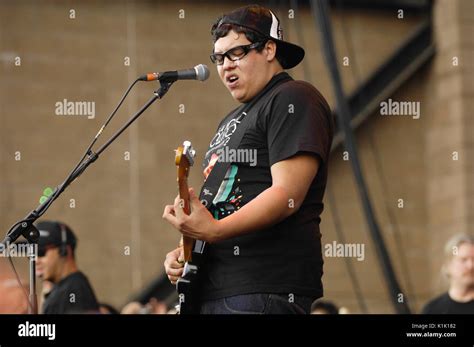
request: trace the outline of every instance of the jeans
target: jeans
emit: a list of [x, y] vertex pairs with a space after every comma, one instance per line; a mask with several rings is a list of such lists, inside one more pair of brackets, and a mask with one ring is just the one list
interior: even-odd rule
[[201, 314], [309, 314], [312, 302], [312, 298], [308, 297], [284, 294], [254, 293], [256, 294], [247, 294], [227, 297], [215, 300], [204, 301], [201, 305]]

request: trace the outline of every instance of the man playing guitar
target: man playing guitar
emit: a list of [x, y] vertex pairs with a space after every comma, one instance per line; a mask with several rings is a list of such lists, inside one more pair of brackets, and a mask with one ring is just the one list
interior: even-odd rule
[[[230, 165], [210, 206], [204, 206], [193, 189], [189, 189], [190, 214], [185, 213], [180, 195], [164, 209], [163, 218], [172, 225], [186, 238], [206, 242], [205, 256], [199, 279], [199, 314], [266, 313], [309, 313], [312, 301], [323, 295], [322, 281], [323, 265], [319, 227], [328, 172], [328, 162], [334, 127], [329, 107], [323, 96], [310, 83], [293, 80], [284, 70], [298, 65], [304, 57], [304, 49], [283, 40], [279, 20], [273, 12], [260, 6], [253, 5], [237, 9], [219, 18], [212, 28], [214, 45], [211, 59], [217, 66], [217, 72], [232, 96], [241, 106], [231, 112], [222, 120], [205, 156], [203, 168], [206, 177], [220, 161], [231, 161]], [[227, 157], [224, 153], [234, 153], [226, 147], [242, 120], [244, 114], [249, 125], [238, 147], [239, 152], [256, 151], [256, 162], [241, 160], [239, 156]], [[164, 266], [170, 280], [174, 284], [183, 274], [183, 248], [179, 247], [167, 254]], [[241, 111], [244, 106], [250, 107], [246, 113]], [[210, 193], [204, 189], [200, 197]]]

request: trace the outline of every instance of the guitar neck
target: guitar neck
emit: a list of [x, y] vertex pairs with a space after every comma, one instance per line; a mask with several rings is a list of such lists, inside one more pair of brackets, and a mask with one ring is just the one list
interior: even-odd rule
[[[190, 168], [194, 162], [195, 151], [189, 141], [184, 141], [182, 146], [179, 146], [176, 151], [175, 159], [175, 163], [177, 166], [177, 178], [180, 202], [180, 206], [187, 215], [191, 213], [189, 192], [188, 185], [188, 177]], [[194, 245], [194, 239], [184, 236], [183, 237], [184, 257], [186, 262], [191, 261], [192, 253]]]
[[[181, 200], [180, 203], [183, 210], [188, 216], [191, 212], [190, 205], [190, 200], [189, 191], [188, 187], [187, 180], [181, 180], [178, 182], [179, 188], [179, 196]], [[194, 245], [195, 240], [187, 236], [183, 236], [184, 260], [187, 262], [192, 260], [192, 252]]]
[[191, 213], [190, 208], [190, 199], [188, 186], [187, 182], [180, 182], [179, 185], [179, 196], [181, 200], [181, 205], [180, 205], [183, 209], [184, 212], [188, 215]]

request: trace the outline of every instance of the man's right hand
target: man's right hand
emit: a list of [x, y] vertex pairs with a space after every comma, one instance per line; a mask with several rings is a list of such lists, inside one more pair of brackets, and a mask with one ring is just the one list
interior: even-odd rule
[[183, 272], [184, 262], [184, 251], [183, 247], [179, 247], [174, 250], [168, 253], [165, 260], [164, 264], [166, 273], [168, 277], [172, 284], [176, 284], [176, 282], [181, 276]]

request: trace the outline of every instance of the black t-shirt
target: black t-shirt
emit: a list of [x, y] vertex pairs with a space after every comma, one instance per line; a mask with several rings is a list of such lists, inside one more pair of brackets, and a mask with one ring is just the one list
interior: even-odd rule
[[291, 293], [315, 298], [321, 297], [323, 292], [321, 279], [323, 272], [323, 262], [321, 250], [321, 235], [319, 231], [320, 215], [324, 209], [322, 201], [327, 180], [328, 160], [334, 129], [334, 125], [329, 106], [322, 95], [311, 84], [301, 81], [294, 81], [287, 73], [282, 72], [271, 79], [275, 86], [262, 97], [264, 101], [257, 103], [258, 110], [250, 120], [249, 126], [237, 150], [233, 152], [225, 151], [227, 142], [237, 126], [243, 105], [233, 111], [221, 122], [206, 154], [203, 165], [205, 178], [209, 174], [217, 160], [227, 159], [232, 162], [213, 202], [212, 211], [216, 219], [224, 218], [243, 206], [272, 185], [271, 165], [300, 153], [311, 153], [319, 159], [319, 169], [299, 210], [283, 221], [269, 228], [207, 245], [205, 265], [202, 270], [201, 299], [208, 300], [242, 294], [259, 292], [276, 293]]
[[46, 297], [44, 302], [43, 309], [43, 314], [57, 314], [80, 313], [87, 313], [98, 312], [99, 306], [96, 297], [90, 284], [87, 278], [83, 273], [78, 271], [69, 275], [56, 284], [51, 291]]
[[467, 302], [460, 302], [453, 300], [447, 292], [429, 302], [423, 309], [422, 312], [424, 314], [474, 314], [474, 299]]

